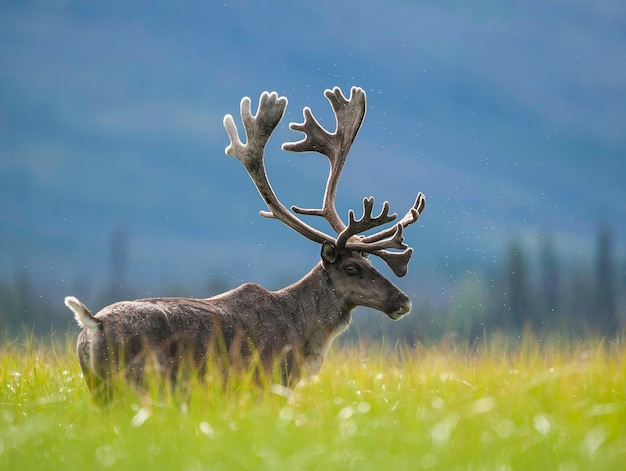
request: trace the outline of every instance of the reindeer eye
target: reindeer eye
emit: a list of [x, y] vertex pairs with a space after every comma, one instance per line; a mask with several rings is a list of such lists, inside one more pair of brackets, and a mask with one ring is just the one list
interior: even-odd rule
[[344, 268], [345, 273], [349, 276], [353, 276], [358, 275], [360, 271], [357, 265], [349, 264], [350, 265], [346, 265]]
[[362, 257], [367, 259], [369, 257], [369, 253], [365, 252], [360, 252], [360, 254]]

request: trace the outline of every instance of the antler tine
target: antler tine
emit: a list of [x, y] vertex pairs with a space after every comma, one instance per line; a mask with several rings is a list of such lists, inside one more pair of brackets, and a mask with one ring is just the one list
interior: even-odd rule
[[[404, 229], [418, 220], [421, 213], [425, 207], [426, 201], [424, 194], [420, 192], [417, 197], [413, 206], [409, 210], [404, 217], [400, 220], [398, 224], [401, 224]], [[387, 238], [395, 233], [395, 228], [393, 227], [387, 229], [363, 238], [360, 242], [371, 243], [376, 242]]]
[[237, 127], [232, 116], [228, 113], [224, 118], [224, 125], [231, 141], [225, 150], [226, 154], [237, 158], [244, 166], [270, 211], [271, 212], [260, 211], [261, 216], [276, 218], [309, 239], [318, 243], [328, 242], [335, 243], [334, 238], [304, 223], [289, 211], [277, 198], [267, 178], [263, 159], [265, 146], [270, 136], [282, 118], [287, 104], [287, 98], [278, 96], [276, 92], [263, 92], [260, 99], [256, 115], [251, 114], [251, 99], [245, 96], [241, 101], [241, 115], [247, 139], [244, 145], [240, 139]]
[[249, 97], [242, 98], [240, 108], [246, 136], [246, 144], [242, 143], [239, 137], [238, 131], [232, 115], [228, 114], [224, 116], [224, 125], [229, 136], [231, 143], [225, 150], [226, 154], [238, 158], [246, 168], [255, 166], [255, 162], [262, 161], [264, 148], [271, 134], [283, 117], [287, 102], [286, 97], [278, 97], [277, 92], [263, 92], [260, 99], [256, 115], [251, 115], [251, 101]]
[[[393, 214], [389, 215], [389, 203], [385, 201], [381, 213], [377, 216], [373, 218], [372, 214], [374, 203], [374, 198], [370, 197], [363, 200], [363, 215], [361, 219], [356, 220], [354, 211], [350, 209], [348, 214], [349, 218], [349, 224], [338, 236], [336, 245], [338, 249], [346, 248], [350, 250], [363, 250], [365, 244], [355, 243], [348, 243], [351, 238], [368, 230], [388, 223], [396, 219], [397, 215]], [[380, 246], [376, 248], [389, 248]], [[355, 248], [358, 244], [359, 248]]]
[[411, 247], [401, 252], [393, 252], [385, 250], [376, 251], [372, 253], [382, 259], [386, 263], [396, 276], [401, 277], [405, 276], [408, 271], [408, 267], [413, 251]]
[[315, 151], [326, 156], [330, 162], [330, 171], [325, 191], [322, 209], [308, 209], [292, 206], [293, 211], [300, 214], [320, 216], [324, 217], [339, 235], [346, 227], [336, 211], [335, 202], [338, 182], [349, 151], [364, 118], [366, 109], [366, 97], [363, 89], [356, 87], [352, 87], [349, 99], [346, 99], [339, 88], [335, 87], [334, 89], [325, 91], [325, 95], [329, 101], [334, 112], [337, 126], [335, 132], [331, 133], [324, 129], [315, 118], [309, 108], [305, 107], [303, 112], [304, 118], [304, 123], [291, 123], [290, 128], [305, 134], [304, 138], [297, 142], [283, 144], [283, 150], [296, 152]]

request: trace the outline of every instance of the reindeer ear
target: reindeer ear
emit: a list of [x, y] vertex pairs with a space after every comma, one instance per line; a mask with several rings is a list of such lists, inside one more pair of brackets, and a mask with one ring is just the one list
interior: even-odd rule
[[338, 257], [336, 248], [329, 242], [323, 242], [321, 250], [321, 257], [324, 263], [328, 264], [332, 264], [336, 263]]

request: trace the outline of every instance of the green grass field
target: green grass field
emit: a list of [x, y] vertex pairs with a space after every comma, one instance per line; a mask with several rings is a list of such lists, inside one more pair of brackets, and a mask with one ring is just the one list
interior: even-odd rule
[[425, 469], [446, 470], [626, 470], [626, 347], [613, 343], [591, 342], [565, 346], [545, 345], [529, 337], [513, 348], [496, 342], [473, 349], [438, 346], [382, 352], [379, 345], [334, 349], [318, 376], [289, 394], [280, 388], [258, 389], [244, 379], [226, 388], [209, 383], [193, 384], [187, 398], [153, 395], [141, 398], [129, 393], [103, 410], [91, 402], [76, 361], [72, 346], [52, 347], [14, 344], [0, 346], [0, 470], [83, 470], [87, 469], [144, 470], [264, 469], [365, 470]]

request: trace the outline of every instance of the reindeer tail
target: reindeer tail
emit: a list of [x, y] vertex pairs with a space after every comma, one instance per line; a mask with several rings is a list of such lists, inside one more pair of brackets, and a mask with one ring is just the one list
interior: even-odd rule
[[65, 305], [73, 311], [75, 319], [79, 326], [85, 328], [91, 328], [95, 329], [101, 326], [102, 322], [101, 320], [93, 316], [87, 307], [76, 298], [71, 296], [65, 297]]

